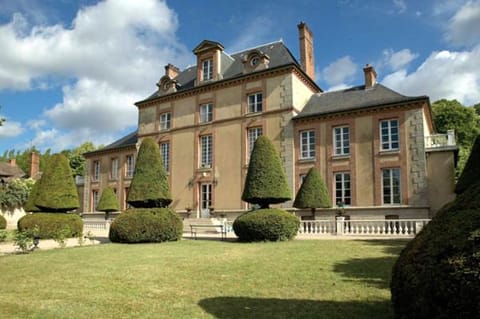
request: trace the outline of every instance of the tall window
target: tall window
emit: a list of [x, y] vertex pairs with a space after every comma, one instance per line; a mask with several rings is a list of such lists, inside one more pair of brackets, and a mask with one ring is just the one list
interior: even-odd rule
[[134, 169], [135, 164], [134, 157], [133, 155], [127, 155], [126, 158], [126, 171], [125, 176], [129, 178], [133, 177]]
[[399, 150], [399, 125], [398, 120], [394, 119], [395, 120], [382, 120], [380, 123], [381, 146], [381, 150]]
[[92, 211], [96, 211], [96, 209], [98, 204], [99, 198], [99, 194], [98, 190], [92, 190]]
[[338, 204], [340, 203], [346, 205], [351, 205], [351, 192], [350, 173], [346, 172], [342, 172], [340, 173], [336, 173], [334, 174], [335, 182], [335, 203]]
[[302, 185], [307, 175], [308, 174], [300, 174], [299, 177], [299, 183], [298, 187], [300, 188]]
[[263, 98], [262, 93], [257, 93], [249, 95], [248, 96], [248, 112], [251, 113], [262, 112], [263, 107]]
[[300, 134], [300, 159], [314, 159], [315, 157], [315, 133], [312, 129], [308, 131], [301, 131]]
[[200, 137], [200, 167], [205, 168], [210, 168], [212, 164], [212, 135], [205, 135]]
[[171, 125], [171, 113], [169, 112], [164, 113], [160, 114], [160, 130], [166, 130], [170, 129]]
[[165, 142], [160, 144], [160, 153], [162, 161], [162, 163], [166, 172], [169, 172], [169, 166], [170, 146], [169, 142]]
[[118, 179], [119, 163], [119, 159], [117, 158], [112, 158], [111, 161], [111, 170], [110, 177], [112, 180], [116, 180]]
[[213, 77], [213, 61], [212, 59], [202, 60], [202, 80], [204, 81], [211, 80]]
[[382, 180], [383, 200], [383, 204], [401, 204], [401, 195], [400, 168], [389, 168], [387, 169], [382, 169]]
[[204, 104], [200, 105], [200, 122], [202, 123], [211, 122], [213, 119], [213, 104], [209, 103], [208, 104]]
[[349, 127], [347, 126], [343, 126], [341, 127], [335, 127], [333, 130], [333, 139], [334, 151], [334, 155], [346, 155], [350, 154], [350, 136]]
[[262, 127], [256, 127], [254, 128], [249, 128], [248, 131], [248, 157], [250, 157], [250, 155], [253, 149], [255, 142], [259, 136], [263, 135], [263, 131]]
[[100, 161], [96, 161], [98, 160], [94, 161], [93, 162], [92, 179], [94, 181], [99, 181], [100, 177]]

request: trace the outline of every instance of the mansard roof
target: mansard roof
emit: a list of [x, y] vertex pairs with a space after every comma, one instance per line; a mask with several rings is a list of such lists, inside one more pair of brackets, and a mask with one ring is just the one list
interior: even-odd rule
[[137, 140], [138, 142], [138, 137], [137, 130], [121, 138], [106, 146], [101, 149], [95, 151], [89, 152], [83, 154], [84, 156], [88, 156], [92, 155], [120, 149], [127, 148], [134, 146], [136, 146]]
[[[269, 58], [269, 69], [291, 64], [297, 65], [300, 69], [300, 65], [290, 51], [281, 40], [274, 42], [247, 49], [230, 55], [222, 51], [221, 54], [221, 79], [224, 80], [232, 79], [243, 75], [243, 59], [251, 52], [255, 50], [267, 55]], [[197, 66], [195, 65], [186, 68], [182, 71], [173, 79], [177, 81], [177, 92], [185, 91], [194, 88], [197, 74]], [[221, 45], [216, 42], [205, 40], [193, 50], [201, 50], [204, 46]], [[157, 91], [144, 100], [137, 103], [139, 103], [162, 96], [161, 92], [157, 90]]]
[[376, 107], [422, 100], [428, 100], [428, 96], [417, 96], [413, 97], [403, 95], [377, 83], [371, 88], [365, 89], [364, 85], [354, 87], [342, 90], [313, 94], [303, 109], [294, 119], [299, 119], [324, 115], [351, 111]]

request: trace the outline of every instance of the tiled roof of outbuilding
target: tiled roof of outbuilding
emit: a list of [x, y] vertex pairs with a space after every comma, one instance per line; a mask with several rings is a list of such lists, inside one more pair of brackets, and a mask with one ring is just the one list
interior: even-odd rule
[[420, 96], [412, 97], [403, 95], [377, 83], [372, 88], [366, 89], [364, 85], [337, 91], [313, 94], [303, 109], [294, 119], [298, 119], [336, 113], [381, 106], [386, 105], [428, 99], [428, 96]]
[[12, 165], [8, 163], [2, 162], [0, 164], [0, 177], [15, 178], [20, 178], [24, 176], [25, 176], [25, 174], [21, 168], [16, 165]]

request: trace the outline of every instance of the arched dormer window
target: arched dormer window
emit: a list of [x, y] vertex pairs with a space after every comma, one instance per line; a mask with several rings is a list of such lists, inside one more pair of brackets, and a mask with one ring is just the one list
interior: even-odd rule
[[255, 49], [255, 50], [250, 51], [249, 53], [245, 55], [242, 62], [243, 62], [244, 68], [243, 73], [247, 73], [255, 71], [262, 70], [268, 68], [269, 60], [269, 56], [260, 51]]

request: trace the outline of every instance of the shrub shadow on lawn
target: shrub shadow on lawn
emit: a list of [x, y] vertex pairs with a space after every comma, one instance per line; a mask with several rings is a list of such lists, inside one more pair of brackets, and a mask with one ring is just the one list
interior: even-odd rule
[[313, 318], [338, 319], [342, 318], [369, 319], [377, 319], [392, 318], [392, 314], [390, 301], [367, 301], [363, 302], [355, 301], [344, 301], [346, 302], [293, 299], [259, 298], [239, 297], [215, 297], [201, 300], [199, 304], [204, 310], [216, 318], [222, 319], [226, 319], [230, 318], [235, 319], [283, 318], [287, 319], [294, 318]]

